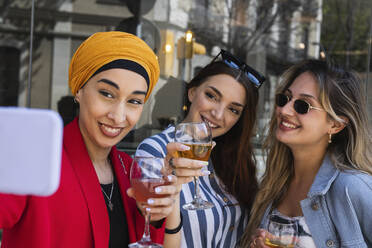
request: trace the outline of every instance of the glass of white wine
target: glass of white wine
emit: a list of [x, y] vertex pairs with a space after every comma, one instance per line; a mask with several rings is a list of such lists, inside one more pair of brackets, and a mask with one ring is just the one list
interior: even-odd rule
[[294, 248], [298, 240], [298, 222], [295, 220], [286, 219], [276, 214], [270, 214], [268, 223], [267, 230], [270, 233], [266, 235], [265, 240], [265, 245], [270, 247], [281, 248]]
[[[211, 152], [212, 146], [212, 136], [210, 128], [205, 122], [187, 122], [176, 125], [175, 132], [175, 141], [183, 144], [190, 147], [190, 149], [186, 151], [179, 151], [178, 156], [197, 160], [208, 161]], [[214, 207], [214, 204], [202, 199], [200, 195], [199, 182], [199, 177], [194, 177], [195, 194], [192, 202], [187, 203], [182, 207], [187, 210], [201, 210], [208, 209]]]

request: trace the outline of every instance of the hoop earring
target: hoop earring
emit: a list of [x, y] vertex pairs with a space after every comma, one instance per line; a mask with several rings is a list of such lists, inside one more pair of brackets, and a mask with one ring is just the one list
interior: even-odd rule
[[73, 100], [76, 105], [78, 103], [76, 99], [76, 97], [74, 97]]
[[332, 135], [333, 134], [329, 133], [329, 137], [328, 142], [329, 144], [332, 143]]

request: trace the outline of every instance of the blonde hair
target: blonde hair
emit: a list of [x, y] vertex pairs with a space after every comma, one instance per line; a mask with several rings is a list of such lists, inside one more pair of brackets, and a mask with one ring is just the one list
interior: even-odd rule
[[[291, 67], [283, 74], [282, 81], [276, 92], [282, 92], [288, 88], [299, 75], [305, 72], [310, 72], [315, 78], [319, 87], [319, 99], [322, 106], [328, 114], [328, 117], [339, 122], [344, 122], [343, 116], [348, 120], [344, 129], [332, 137], [332, 142], [327, 149], [327, 153], [330, 157], [335, 167], [341, 170], [357, 170], [372, 175], [372, 154], [371, 137], [367, 116], [365, 98], [361, 88], [361, 80], [352, 72], [343, 70], [324, 61], [314, 60], [306, 60]], [[275, 111], [272, 116], [268, 135], [264, 145], [264, 149], [267, 153], [266, 170], [263, 176], [258, 193], [252, 208], [248, 225], [240, 243], [240, 247], [248, 247], [251, 236], [259, 226], [265, 211], [271, 202], [273, 207], [278, 205], [287, 191], [289, 183], [294, 173], [292, 152], [287, 146], [277, 140], [275, 134], [277, 126]]]

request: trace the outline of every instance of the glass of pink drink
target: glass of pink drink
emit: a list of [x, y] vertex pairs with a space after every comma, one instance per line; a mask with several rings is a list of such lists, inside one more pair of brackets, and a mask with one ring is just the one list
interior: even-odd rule
[[[131, 168], [130, 175], [131, 186], [133, 187], [135, 196], [137, 202], [146, 204], [148, 199], [155, 198], [164, 197], [164, 195], [159, 195], [155, 193], [155, 188], [159, 186], [165, 185], [169, 185], [170, 183], [166, 178], [168, 173], [164, 165], [164, 158], [150, 157], [143, 157], [135, 156], [133, 160]], [[141, 239], [135, 243], [129, 245], [130, 248], [144, 248], [148, 247], [155, 248], [161, 248], [162, 246], [151, 241], [149, 224], [150, 222], [150, 214], [146, 210], [145, 221], [145, 228], [144, 233]]]

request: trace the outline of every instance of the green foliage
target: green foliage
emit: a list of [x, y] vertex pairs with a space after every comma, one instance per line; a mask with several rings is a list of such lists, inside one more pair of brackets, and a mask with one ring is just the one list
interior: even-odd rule
[[323, 18], [322, 25], [321, 42], [327, 54], [336, 62], [358, 71], [363, 72], [366, 70], [368, 48], [369, 32], [371, 20], [372, 8], [372, 1], [368, 0], [328, 0], [323, 2]]

